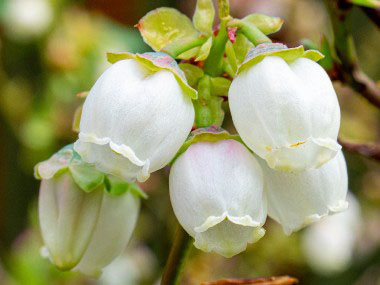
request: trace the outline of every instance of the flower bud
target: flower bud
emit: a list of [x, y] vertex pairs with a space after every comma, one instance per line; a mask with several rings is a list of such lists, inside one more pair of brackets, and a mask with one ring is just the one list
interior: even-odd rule
[[266, 218], [266, 202], [263, 196], [263, 184], [262, 171], [254, 156], [239, 142], [230, 139], [213, 142], [200, 142], [193, 144], [181, 155], [177, 158], [171, 170], [169, 180], [170, 196], [172, 205], [177, 218], [183, 227], [195, 240], [194, 246], [206, 252], [213, 251], [225, 257], [231, 257], [245, 250], [248, 243], [252, 243], [258, 240], [264, 235], [265, 231], [262, 227]]
[[360, 210], [360, 205], [352, 194], [347, 197], [350, 205], [347, 211], [334, 215], [325, 219], [320, 222], [313, 225], [306, 230], [302, 236], [302, 244], [307, 262], [312, 269], [323, 275], [332, 275], [346, 270], [350, 264], [352, 260], [356, 244], [359, 236], [361, 219]]
[[318, 169], [312, 169], [299, 173], [288, 173], [274, 170], [268, 167], [266, 163], [261, 160], [260, 163], [264, 172], [265, 185], [265, 189], [268, 201], [268, 215], [282, 225], [285, 234], [289, 235], [307, 225], [317, 221], [330, 214], [346, 210], [348, 206], [346, 199], [348, 180], [345, 160], [342, 152], [340, 151], [337, 156]]
[[39, 202], [39, 217], [42, 236], [51, 261], [61, 270], [78, 270], [87, 275], [96, 276], [100, 274], [103, 267], [107, 265], [123, 251], [135, 227], [139, 210], [140, 201], [133, 191], [129, 191], [128, 185], [112, 177], [106, 177], [91, 166], [80, 161], [79, 157], [72, 149], [72, 145], [60, 151], [47, 161], [41, 163], [36, 166], [36, 176], [42, 180], [40, 189]]
[[[126, 54], [128, 59], [118, 61], [103, 73], [91, 90], [84, 104], [80, 124], [79, 140], [75, 144], [75, 149], [81, 156], [84, 161], [95, 164], [99, 170], [131, 181], [138, 180], [142, 182], [148, 178], [150, 173], [162, 168], [171, 160], [183, 143], [191, 130], [194, 120], [194, 109], [190, 98], [191, 94], [196, 95], [196, 91], [187, 85], [186, 80], [179, 76], [181, 71], [173, 68], [178, 66], [169, 56], [157, 53], [153, 54], [136, 55]], [[163, 62], [170, 67], [161, 67]]]
[[304, 52], [303, 47], [289, 49], [280, 44], [271, 44], [269, 45], [261, 45], [249, 52], [246, 60], [240, 68], [239, 73], [233, 81], [229, 91], [229, 103], [234, 124], [241, 137], [248, 147], [267, 162], [270, 167], [280, 171], [298, 172], [311, 168], [317, 168], [333, 158], [341, 147], [337, 142], [337, 137], [340, 124], [340, 109], [334, 89], [330, 80], [324, 69], [312, 60], [321, 58], [319, 54], [313, 51]]

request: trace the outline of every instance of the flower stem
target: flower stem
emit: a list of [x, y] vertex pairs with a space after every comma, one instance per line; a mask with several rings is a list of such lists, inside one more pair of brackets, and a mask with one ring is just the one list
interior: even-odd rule
[[182, 40], [178, 42], [175, 42], [165, 47], [162, 51], [170, 55], [174, 58], [175, 58], [184, 52], [185, 52], [195, 47], [196, 47], [200, 46], [206, 42], [208, 38], [206, 37], [193, 37], [195, 38], [190, 38], [186, 40]]
[[221, 21], [220, 28], [217, 36], [213, 39], [213, 43], [208, 57], [205, 62], [204, 69], [207, 74], [214, 77], [220, 76], [223, 72], [223, 59], [225, 50], [225, 46], [228, 40], [228, 34], [226, 29], [226, 25], [225, 21]]
[[192, 239], [179, 224], [177, 228], [173, 244], [170, 251], [168, 259], [166, 264], [164, 273], [162, 278], [161, 285], [172, 285], [179, 284], [182, 271], [183, 271], [184, 263], [192, 243]]

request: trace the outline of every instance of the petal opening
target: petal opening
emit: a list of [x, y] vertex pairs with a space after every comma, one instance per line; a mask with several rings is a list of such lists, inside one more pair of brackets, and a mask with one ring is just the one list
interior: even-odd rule
[[303, 141], [285, 146], [279, 147], [268, 146], [265, 148], [267, 152], [264, 157], [270, 168], [277, 170], [288, 172], [300, 172], [312, 168], [318, 168], [336, 156], [337, 153], [342, 147], [334, 140], [330, 138], [317, 138], [311, 137]]
[[332, 214], [334, 214], [347, 210], [349, 205], [349, 202], [345, 200], [339, 200], [335, 205], [331, 206], [327, 206], [327, 210], [328, 209], [325, 213], [321, 214], [313, 214], [306, 217], [305, 218], [303, 224], [302, 224], [297, 227], [288, 227], [284, 226], [283, 229], [285, 234], [289, 236], [291, 234], [309, 225], [319, 221], [324, 218]]
[[[79, 135], [79, 140], [76, 141], [74, 145], [75, 150], [81, 155], [82, 159], [89, 163], [94, 163], [99, 170], [125, 179], [129, 181], [135, 181], [136, 179], [141, 182], [146, 181], [149, 177], [150, 163], [149, 159], [145, 160], [141, 160], [136, 154], [132, 148], [123, 144], [114, 143], [109, 137], [98, 138], [95, 134], [90, 134], [81, 132]], [[110, 162], [106, 165], [104, 162], [106, 161]]]
[[262, 223], [255, 221], [248, 215], [240, 217], [231, 216], [226, 212], [219, 216], [209, 216], [201, 226], [194, 228], [195, 234], [195, 239], [194, 246], [206, 252], [210, 252], [213, 251], [225, 257], [231, 257], [239, 253], [244, 251], [249, 243], [254, 243], [263, 237], [266, 231], [261, 227]]

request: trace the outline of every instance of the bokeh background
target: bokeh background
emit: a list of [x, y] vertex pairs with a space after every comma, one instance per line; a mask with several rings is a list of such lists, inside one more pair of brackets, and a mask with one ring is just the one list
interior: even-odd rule
[[[105, 51], [121, 51], [142, 52], [150, 50], [133, 25], [150, 10], [163, 6], [174, 7], [191, 17], [195, 6], [195, 0], [81, 0], [0, 0], [0, 284], [132, 284], [154, 284], [159, 280], [169, 252], [175, 227], [175, 220], [168, 196], [168, 168], [153, 174], [149, 180], [140, 186], [149, 194], [149, 199], [144, 201], [136, 230], [125, 254], [109, 266], [99, 280], [89, 279], [78, 273], [63, 273], [56, 270], [39, 252], [42, 244], [39, 232], [36, 201], [40, 184], [33, 177], [33, 166], [38, 162], [46, 159], [63, 146], [76, 140], [76, 133], [72, 131], [73, 114], [82, 101], [76, 94], [90, 89], [99, 75], [109, 66], [105, 57]], [[290, 236], [285, 236], [278, 225], [269, 219], [266, 224], [267, 235], [257, 243], [249, 246], [247, 251], [228, 260], [215, 254], [207, 254], [193, 248], [184, 273], [182, 284], [193, 284], [225, 278], [259, 277], [288, 274], [299, 278], [301, 284], [341, 284], [380, 285], [380, 164], [355, 154], [345, 153], [348, 165], [351, 207], [350, 212], [333, 217]], [[260, 12], [283, 18], [285, 23], [281, 31], [272, 36], [272, 40], [283, 42], [290, 46], [299, 45], [305, 38], [318, 43], [323, 33], [332, 39], [330, 24], [322, 0], [231, 0], [231, 15], [241, 17], [253, 12]], [[336, 89], [342, 109], [341, 136], [361, 142], [380, 142], [380, 112], [350, 89], [336, 82]], [[361, 68], [375, 80], [380, 80], [380, 32], [359, 9], [355, 8], [353, 14], [353, 33]], [[225, 128], [234, 132], [227, 106]]]

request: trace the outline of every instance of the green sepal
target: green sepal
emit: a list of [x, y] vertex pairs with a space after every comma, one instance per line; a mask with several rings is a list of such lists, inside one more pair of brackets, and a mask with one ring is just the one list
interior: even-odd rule
[[234, 48], [233, 47], [233, 43], [232, 45], [231, 41], [227, 41], [225, 51], [227, 56], [227, 60], [231, 69], [232, 70], [228, 73], [235, 74], [237, 71], [238, 67], [238, 63]]
[[108, 175], [105, 179], [105, 189], [110, 195], [115, 196], [119, 196], [129, 191], [133, 194], [141, 198], [146, 199], [148, 198], [147, 194], [142, 190], [140, 188], [137, 184], [129, 182], [126, 181], [114, 176]]
[[34, 168], [34, 174], [35, 178], [39, 180], [44, 179], [50, 179], [59, 175], [68, 170], [68, 166], [73, 163], [81, 163], [81, 159], [79, 155], [75, 152], [73, 148], [73, 144], [69, 144], [61, 149], [47, 160], [41, 162], [37, 164]]
[[203, 77], [204, 75], [203, 69], [202, 69], [195, 65], [186, 63], [182, 63], [184, 64], [179, 64], [179, 66], [184, 73], [186, 77], [188, 84], [192, 87], [196, 87], [199, 80], [199, 79]]
[[293, 61], [299, 58], [307, 58], [314, 61], [318, 61], [324, 57], [322, 53], [316, 50], [309, 50], [305, 51], [303, 46], [293, 48], [289, 48], [285, 45], [278, 43], [270, 43], [266, 44], [262, 44], [250, 50], [247, 55], [245, 61], [239, 66], [238, 73], [260, 62], [267, 56], [277, 56], [282, 58], [288, 63]]
[[356, 5], [372, 8], [380, 8], [380, 1], [378, 0], [351, 0], [351, 4], [352, 3]]
[[193, 99], [197, 99], [197, 91], [190, 86], [187, 81], [184, 73], [179, 67], [177, 63], [173, 58], [166, 54], [161, 52], [149, 52], [141, 54], [135, 54], [127, 52], [122, 53], [107, 53], [107, 58], [110, 63], [114, 63], [121, 60], [129, 59], [133, 59], [142, 64], [152, 71], [155, 72], [161, 70], [167, 70], [173, 73], [185, 94]]
[[209, 102], [204, 102], [200, 100], [197, 100], [193, 102], [195, 113], [195, 125], [199, 128], [203, 128], [207, 126], [209, 126], [213, 124], [213, 119], [212, 112], [209, 106]]
[[81, 132], [80, 131], [80, 122], [82, 113], [83, 105], [83, 104], [79, 106], [78, 106], [75, 111], [74, 113], [72, 125], [72, 130], [77, 133]]
[[105, 174], [97, 170], [94, 165], [86, 163], [82, 161], [79, 155], [74, 149], [72, 144], [66, 146], [60, 150], [47, 160], [39, 163], [35, 166], [34, 173], [36, 179], [51, 179], [59, 176], [68, 171], [69, 171], [73, 179], [80, 189], [86, 192], [90, 192], [102, 184], [104, 180]]
[[163, 48], [171, 43], [187, 38], [190, 38], [199, 33], [194, 27], [190, 19], [185, 15], [181, 13], [176, 9], [163, 7], [154, 10], [148, 13], [142, 18], [140, 20], [136, 26], [139, 30], [142, 36], [144, 41], [156, 51], [160, 51]]
[[199, 31], [206, 34], [211, 35], [212, 33], [213, 24], [215, 15], [215, 9], [212, 0], [197, 0], [197, 2], [195, 12], [193, 16], [193, 23], [195, 28]]
[[211, 111], [212, 119], [212, 125], [218, 127], [220, 127], [222, 124], [224, 119], [225, 113], [222, 107], [222, 105], [224, 101], [224, 99], [220, 97], [214, 97], [210, 100], [209, 105], [209, 107]]
[[284, 20], [278, 17], [274, 17], [262, 14], [254, 13], [247, 16], [242, 19], [243, 22], [248, 22], [253, 25], [257, 27], [260, 31], [266, 35], [274, 33], [280, 30], [284, 21]]
[[225, 97], [228, 96], [228, 92], [231, 84], [232, 83], [231, 80], [228, 79], [223, 77], [211, 77], [211, 95], [216, 96], [221, 96]]
[[181, 147], [175, 156], [170, 163], [172, 165], [178, 157], [186, 151], [191, 145], [199, 142], [203, 142], [214, 143], [223, 140], [235, 140], [242, 143], [241, 138], [237, 135], [231, 135], [225, 130], [221, 128], [214, 126], [206, 128], [199, 128], [193, 131], [189, 136], [186, 141]]
[[254, 48], [254, 46], [243, 34], [237, 33], [235, 41], [233, 44], [234, 49], [238, 64], [239, 65], [243, 63], [245, 58], [247, 54], [250, 49]]
[[93, 165], [85, 163], [79, 163], [75, 164], [72, 164], [68, 166], [70, 172], [73, 179], [78, 186], [84, 191], [88, 193], [92, 191], [102, 184], [103, 184], [105, 176], [105, 174], [95, 169]]
[[230, 63], [227, 58], [223, 58], [222, 64], [223, 72], [227, 74], [229, 76], [233, 78], [235, 75], [234, 71]]

